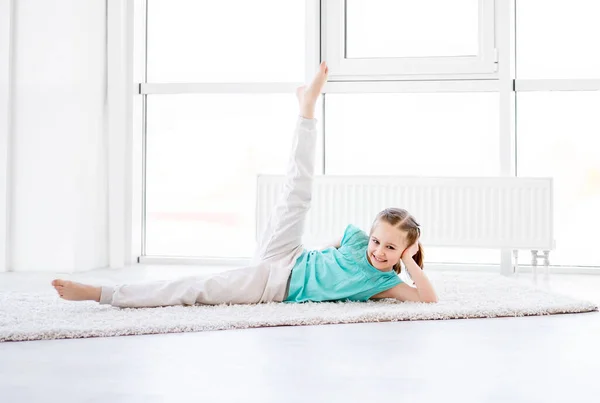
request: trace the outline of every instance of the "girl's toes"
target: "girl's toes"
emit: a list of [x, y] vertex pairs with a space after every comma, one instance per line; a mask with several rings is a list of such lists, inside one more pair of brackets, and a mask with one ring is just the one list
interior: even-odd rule
[[68, 282], [64, 280], [58, 279], [54, 279], [56, 280], [52, 281], [52, 285], [56, 287], [57, 286], [65, 286]]

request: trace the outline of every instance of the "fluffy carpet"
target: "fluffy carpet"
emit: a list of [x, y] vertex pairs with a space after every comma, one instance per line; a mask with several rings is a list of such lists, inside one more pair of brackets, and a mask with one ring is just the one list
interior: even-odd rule
[[441, 302], [434, 304], [402, 302], [392, 300], [369, 301], [364, 303], [350, 302], [290, 304], [276, 303], [254, 305], [180, 306], [153, 308], [134, 308], [122, 309], [90, 302], [73, 302], [61, 300], [54, 291], [46, 293], [24, 293], [10, 292], [0, 293], [0, 341], [15, 341], [94, 337], [204, 331], [290, 325], [309, 325], [414, 320], [504, 317], [586, 312], [599, 310], [595, 304], [550, 292], [493, 273], [459, 273], [429, 272], [428, 276], [436, 289]]

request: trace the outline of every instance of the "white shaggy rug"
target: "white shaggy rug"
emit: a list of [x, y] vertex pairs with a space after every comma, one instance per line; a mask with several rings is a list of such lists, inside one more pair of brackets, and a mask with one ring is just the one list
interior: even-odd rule
[[26, 293], [8, 292], [0, 293], [0, 341], [15, 341], [95, 337], [202, 331], [290, 325], [308, 325], [412, 320], [500, 317], [557, 314], [595, 311], [599, 308], [592, 303], [549, 292], [521, 282], [492, 273], [463, 273], [429, 272], [428, 276], [436, 289], [441, 302], [434, 304], [402, 302], [392, 300], [369, 301], [362, 303], [352, 302], [289, 304], [275, 303], [254, 305], [180, 306], [153, 308], [134, 308], [122, 309], [90, 302], [73, 302], [61, 300], [53, 290], [46, 293]]

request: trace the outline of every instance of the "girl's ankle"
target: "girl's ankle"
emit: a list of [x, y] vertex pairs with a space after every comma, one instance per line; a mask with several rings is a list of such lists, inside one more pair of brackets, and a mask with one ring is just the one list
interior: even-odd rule
[[308, 119], [314, 119], [314, 108], [301, 108], [300, 113], [301, 116]]

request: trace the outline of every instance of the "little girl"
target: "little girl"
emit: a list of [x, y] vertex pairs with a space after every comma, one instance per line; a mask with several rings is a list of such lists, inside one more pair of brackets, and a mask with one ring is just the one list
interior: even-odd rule
[[[418, 241], [420, 236], [419, 224], [403, 209], [389, 208], [379, 213], [375, 219], [369, 235], [353, 225], [348, 225], [340, 239], [324, 250], [306, 250], [301, 243], [306, 216], [311, 204], [317, 131], [314, 113], [315, 104], [328, 78], [328, 68], [323, 61], [310, 86], [296, 89], [300, 109], [293, 140], [286, 181], [278, 203], [259, 242], [251, 265], [237, 269], [209, 275], [188, 277], [173, 281], [163, 281], [115, 286], [95, 286], [57, 279], [52, 284], [62, 299], [75, 301], [90, 300], [119, 307], [148, 307], [202, 304], [247, 304], [271, 302], [337, 301], [341, 300], [360, 301], [382, 298], [393, 298], [404, 301], [438, 302], [437, 295], [423, 271], [423, 252]], [[402, 261], [416, 287], [403, 283], [398, 276], [401, 270]]]

